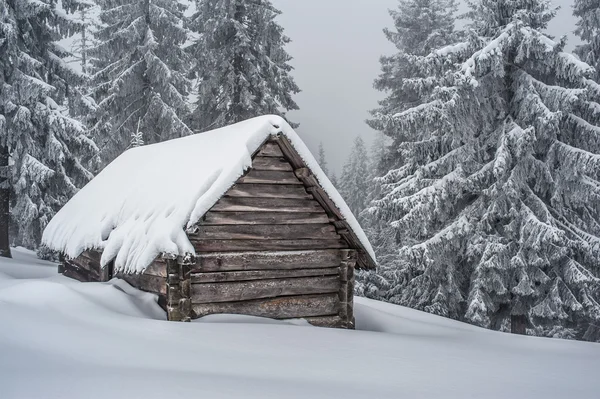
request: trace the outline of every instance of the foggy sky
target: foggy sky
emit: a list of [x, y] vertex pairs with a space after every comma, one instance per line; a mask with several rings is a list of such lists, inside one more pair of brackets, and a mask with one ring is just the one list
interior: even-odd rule
[[[384, 54], [392, 54], [395, 48], [387, 41], [382, 32], [383, 27], [394, 27], [387, 10], [397, 6], [397, 0], [271, 0], [284, 13], [278, 18], [292, 42], [287, 49], [294, 58], [292, 64], [295, 68], [293, 75], [303, 92], [295, 97], [301, 110], [289, 113], [290, 120], [301, 123], [298, 132], [316, 155], [319, 143], [323, 142], [331, 168], [339, 174], [342, 166], [349, 154], [353, 140], [358, 134], [370, 142], [376, 133], [363, 122], [368, 116], [368, 110], [375, 108], [379, 99], [384, 95], [372, 88], [373, 81], [379, 73], [379, 57]], [[572, 48], [575, 39], [571, 33], [575, 28], [575, 19], [571, 16], [573, 0], [553, 0], [554, 4], [561, 7], [557, 16], [549, 28], [549, 33], [556, 36], [569, 35], [569, 48]]]

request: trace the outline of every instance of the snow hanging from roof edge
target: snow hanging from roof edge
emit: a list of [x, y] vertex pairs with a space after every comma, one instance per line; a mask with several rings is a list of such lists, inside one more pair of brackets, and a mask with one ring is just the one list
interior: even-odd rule
[[283, 134], [296, 150], [340, 211], [370, 256], [375, 261], [374, 252], [363, 230], [345, 202], [324, 173], [304, 143], [282, 117], [270, 115], [255, 118], [216, 130], [128, 150], [118, 157], [83, 188], [59, 211], [46, 227], [41, 243], [74, 259], [87, 249], [103, 250], [101, 261], [102, 267], [114, 260], [115, 271], [127, 273], [141, 273], [162, 253], [182, 256], [196, 253], [185, 231], [199, 220], [252, 165], [252, 156], [270, 135]]

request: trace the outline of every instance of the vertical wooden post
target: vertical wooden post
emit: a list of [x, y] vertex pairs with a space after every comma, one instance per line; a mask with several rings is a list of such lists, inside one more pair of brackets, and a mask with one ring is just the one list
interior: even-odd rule
[[192, 316], [191, 299], [191, 266], [194, 262], [193, 258], [188, 256], [184, 257], [164, 256], [166, 261], [167, 271], [167, 315], [169, 321], [180, 321], [187, 322], [191, 321]]
[[343, 323], [342, 327], [352, 329], [354, 328], [353, 301], [354, 279], [354, 269], [357, 257], [357, 252], [354, 250], [340, 250], [341, 254], [340, 275], [341, 285], [339, 293], [340, 305], [340, 310], [339, 315]]

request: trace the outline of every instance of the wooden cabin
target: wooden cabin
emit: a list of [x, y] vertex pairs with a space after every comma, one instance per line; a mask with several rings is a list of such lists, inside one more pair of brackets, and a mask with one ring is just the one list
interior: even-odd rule
[[[142, 148], [128, 151], [136, 151], [137, 162], [120, 162], [120, 167], [111, 168], [112, 164], [87, 186], [100, 186], [96, 189], [83, 188], [53, 219], [44, 233], [45, 244], [65, 254], [59, 272], [83, 282], [107, 281], [114, 277], [123, 279], [139, 289], [157, 294], [169, 320], [184, 321], [219, 313], [252, 315], [277, 319], [305, 318], [312, 325], [343, 328], [354, 328], [353, 306], [354, 268], [375, 268], [375, 260], [372, 249], [358, 223], [303, 143], [284, 120], [268, 115], [212, 132], [170, 141], [183, 143], [177, 147], [157, 143], [147, 155]], [[159, 174], [167, 167], [191, 172], [185, 183], [197, 186], [197, 193], [184, 201], [175, 200], [175, 204], [190, 203], [186, 219], [179, 219], [179, 227], [184, 236], [174, 251], [159, 250], [153, 261], [147, 255], [135, 257], [150, 247], [144, 240], [160, 234], [161, 225], [145, 227], [146, 235], [136, 236], [139, 229], [131, 227], [119, 232], [120, 227], [133, 225], [144, 218], [143, 212], [138, 215], [117, 215], [108, 229], [94, 219], [94, 215], [111, 215], [110, 209], [102, 211], [103, 201], [93, 201], [94, 193], [104, 192], [107, 198], [120, 193], [127, 184], [112, 186], [110, 175], [127, 172], [125, 164], [143, 168], [147, 157]], [[214, 157], [219, 151], [211, 139], [222, 143], [221, 174], [216, 178], [204, 168], [196, 182], [191, 157]], [[249, 159], [240, 163], [244, 151], [235, 152], [229, 159], [227, 145], [241, 141]], [[134, 190], [128, 195], [151, 198], [153, 190], [169, 190], [169, 186], [151, 186], [146, 193]], [[147, 190], [143, 183], [154, 180], [134, 175], [130, 183], [140, 185], [138, 190]], [[127, 209], [129, 198], [124, 193], [114, 208]], [[160, 162], [161, 145], [165, 154], [175, 152], [171, 158]], [[163, 216], [168, 220], [172, 206], [166, 201]], [[190, 153], [179, 156], [175, 147]], [[135, 245], [145, 248], [137, 252]], [[146, 214], [158, 215], [154, 210]]]

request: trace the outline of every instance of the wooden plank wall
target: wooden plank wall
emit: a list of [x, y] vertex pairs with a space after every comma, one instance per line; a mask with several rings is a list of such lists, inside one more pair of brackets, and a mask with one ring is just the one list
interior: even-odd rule
[[[64, 275], [82, 282], [101, 282], [110, 280], [113, 276], [111, 275], [110, 267], [101, 268], [100, 263], [101, 253], [97, 251], [89, 250], [84, 252], [78, 257], [74, 259], [66, 259], [60, 264], [59, 272]], [[157, 294], [159, 297], [159, 305], [166, 309], [166, 262], [161, 258], [157, 258], [146, 270], [143, 274], [128, 274], [118, 273], [114, 276], [123, 279], [133, 286], [141, 290]]]
[[106, 275], [107, 270], [102, 270], [100, 266], [100, 261], [101, 253], [91, 250], [83, 252], [80, 256], [74, 259], [64, 259], [59, 267], [59, 273], [82, 282], [89, 282], [106, 281]]
[[253, 159], [253, 168], [226, 193], [188, 234], [197, 254], [195, 265], [191, 266], [190, 275], [191, 285], [189, 295], [194, 318], [217, 313], [236, 313], [283, 319], [290, 318], [306, 318], [311, 324], [334, 327], [348, 327], [352, 325], [351, 298], [348, 292], [348, 273], [347, 258], [352, 256], [347, 241], [340, 236], [332, 219], [298, 177], [276, 142], [267, 142]]

